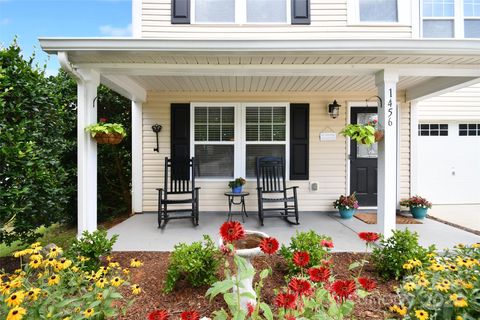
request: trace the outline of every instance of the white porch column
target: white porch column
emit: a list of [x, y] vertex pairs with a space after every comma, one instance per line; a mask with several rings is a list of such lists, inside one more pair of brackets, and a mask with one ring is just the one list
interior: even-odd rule
[[97, 144], [84, 129], [87, 125], [97, 122], [97, 105], [94, 106], [94, 100], [97, 95], [97, 88], [100, 80], [99, 73], [94, 71], [78, 70], [82, 78], [77, 80], [77, 144], [77, 154], [78, 171], [77, 175], [78, 189], [78, 237], [86, 230], [91, 232], [97, 230]]
[[412, 196], [418, 193], [417, 189], [418, 187], [418, 125], [418, 102], [414, 101], [411, 101], [410, 106], [410, 195], [408, 196]]
[[378, 109], [378, 115], [379, 127], [384, 129], [384, 140], [378, 144], [378, 178], [377, 205], [378, 209], [377, 222], [380, 228], [380, 232], [387, 238], [391, 236], [393, 231], [396, 227], [396, 223], [397, 183], [397, 114], [396, 91], [396, 84], [398, 81], [398, 73], [386, 70], [376, 73], [376, 85], [378, 90], [378, 94], [381, 98], [383, 102], [383, 106]]
[[132, 107], [131, 111], [132, 119], [132, 135], [131, 139], [132, 145], [132, 213], [141, 213], [143, 210], [142, 202], [143, 194], [143, 160], [142, 156], [143, 136], [142, 131], [143, 127], [142, 114], [142, 102], [132, 101]]

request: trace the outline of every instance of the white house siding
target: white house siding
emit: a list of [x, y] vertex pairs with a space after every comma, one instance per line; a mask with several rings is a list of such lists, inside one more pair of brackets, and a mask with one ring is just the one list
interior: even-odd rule
[[400, 121], [399, 125], [400, 135], [400, 145], [399, 150], [400, 154], [399, 173], [400, 189], [399, 191], [400, 199], [407, 198], [410, 196], [410, 104], [404, 103], [400, 105]]
[[[349, 96], [337, 94], [326, 95], [303, 93], [298, 94], [288, 93], [210, 93], [206, 94], [186, 93], [175, 94], [171, 93], [149, 92], [148, 101], [143, 107], [143, 211], [156, 211], [158, 195], [155, 189], [163, 185], [164, 167], [164, 158], [170, 155], [170, 104], [177, 102], [203, 101], [214, 102], [228, 101], [243, 102], [259, 102], [284, 101], [310, 104], [310, 180], [306, 181], [290, 181], [288, 185], [299, 185], [299, 209], [307, 211], [325, 211], [332, 210], [332, 203], [339, 195], [347, 193], [347, 148], [346, 139], [338, 134], [336, 141], [319, 141], [319, 134], [323, 131], [330, 131], [339, 132], [345, 124], [347, 111], [347, 101], [360, 101], [365, 98], [366, 94], [360, 94]], [[228, 209], [226, 197], [222, 194], [228, 190], [226, 181], [197, 182], [201, 188], [200, 195], [200, 205], [201, 211], [224, 211]], [[402, 142], [401, 179], [401, 191], [403, 196], [409, 196], [409, 125], [408, 106], [404, 104], [402, 112], [402, 138], [408, 141]], [[334, 98], [342, 105], [340, 118], [333, 120], [327, 115], [326, 107]], [[256, 182], [248, 182], [245, 189], [251, 194], [247, 199], [247, 210], [257, 210], [255, 187]], [[160, 147], [160, 153], [152, 151], [156, 144], [151, 126], [156, 123], [161, 124], [163, 128], [159, 135]], [[309, 181], [314, 181], [319, 183], [319, 190], [315, 192], [309, 192]]]
[[251, 40], [258, 39], [321, 39], [328, 38], [332, 39], [343, 38], [412, 38], [412, 28], [408, 25], [389, 26], [385, 25], [347, 25], [347, 10], [353, 10], [353, 8], [347, 8], [347, 0], [311, 0], [311, 25], [280, 25], [270, 26], [248, 25], [178, 25], [171, 25], [171, 0], [142, 0], [141, 21], [141, 38], [156, 38], [183, 39], [187, 38], [200, 39], [247, 39]]

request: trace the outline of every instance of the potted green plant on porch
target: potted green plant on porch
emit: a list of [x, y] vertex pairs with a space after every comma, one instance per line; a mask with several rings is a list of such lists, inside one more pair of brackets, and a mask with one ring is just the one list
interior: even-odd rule
[[109, 123], [106, 118], [100, 118], [100, 121], [98, 123], [92, 124], [86, 127], [85, 130], [90, 133], [93, 138], [100, 144], [116, 144], [120, 143], [127, 134], [125, 129], [122, 124], [118, 123]]
[[356, 142], [361, 144], [370, 145], [383, 139], [384, 135], [383, 131], [377, 129], [378, 120], [372, 120], [365, 124], [350, 124], [346, 125], [340, 133], [341, 134], [346, 137], [349, 137]]
[[401, 206], [409, 207], [412, 215], [415, 219], [424, 219], [426, 215], [428, 210], [432, 207], [432, 203], [428, 201], [424, 198], [417, 195], [403, 200], [400, 203]]
[[244, 178], [240, 177], [239, 177], [234, 180], [230, 181], [229, 180], [228, 187], [232, 189], [232, 193], [241, 193], [242, 191], [243, 185], [245, 185], [246, 181]]
[[356, 197], [356, 193], [355, 192], [348, 196], [341, 195], [338, 199], [333, 202], [333, 206], [334, 208], [339, 210], [340, 215], [342, 219], [348, 219], [352, 218], [355, 212], [355, 211], [358, 207], [358, 201]]

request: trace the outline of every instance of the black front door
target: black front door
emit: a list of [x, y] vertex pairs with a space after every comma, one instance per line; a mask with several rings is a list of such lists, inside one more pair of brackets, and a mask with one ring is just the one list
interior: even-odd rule
[[[377, 206], [377, 161], [378, 147], [377, 142], [370, 146], [359, 144], [352, 140], [350, 140], [350, 193], [356, 192], [360, 207], [361, 206]], [[351, 107], [351, 124], [361, 123], [364, 124], [378, 118], [377, 113], [377, 108], [357, 107]]]

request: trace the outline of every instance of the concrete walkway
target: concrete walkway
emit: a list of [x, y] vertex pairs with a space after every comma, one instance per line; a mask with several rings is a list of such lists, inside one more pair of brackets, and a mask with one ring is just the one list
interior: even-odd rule
[[470, 229], [475, 230], [480, 232], [480, 205], [435, 205], [429, 210], [428, 214], [432, 216]]
[[[203, 234], [207, 234], [217, 241], [219, 227], [226, 219], [226, 213], [205, 212], [200, 214], [199, 227], [193, 227], [190, 220], [171, 220], [163, 230], [157, 228], [157, 214], [138, 214], [113, 227], [107, 231], [109, 235], [118, 234], [119, 238], [114, 247], [114, 251], [172, 251], [175, 244], [182, 242], [189, 243], [200, 240]], [[356, 233], [364, 231], [378, 231], [376, 225], [369, 225], [355, 218], [348, 220], [341, 220], [336, 212], [302, 212], [300, 218], [300, 225], [296, 226], [288, 224], [281, 219], [271, 218], [265, 220], [265, 227], [260, 227], [255, 213], [250, 213], [244, 224], [245, 228], [251, 230], [259, 230], [277, 238], [282, 243], [287, 244], [296, 231], [305, 231], [312, 230], [332, 237], [335, 245], [334, 251], [343, 252], [343, 251], [360, 252], [365, 250], [365, 246]], [[430, 219], [424, 219], [423, 224], [397, 225], [397, 229], [408, 229], [419, 232], [421, 245], [426, 246], [435, 244], [438, 249], [451, 248], [458, 243], [472, 244], [480, 241], [480, 236], [458, 229]]]

